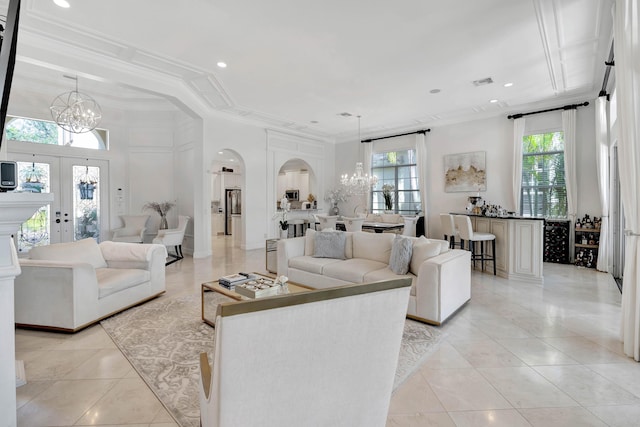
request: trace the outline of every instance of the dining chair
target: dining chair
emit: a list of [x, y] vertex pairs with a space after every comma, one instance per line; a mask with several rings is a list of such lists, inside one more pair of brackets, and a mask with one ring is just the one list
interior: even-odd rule
[[345, 228], [347, 232], [351, 232], [362, 231], [362, 226], [365, 219], [366, 218], [360, 217], [354, 217], [356, 218], [348, 217], [342, 217], [343, 220], [345, 225]]
[[417, 216], [413, 217], [403, 217], [404, 221], [404, 227], [402, 233], [402, 235], [414, 237], [416, 237], [416, 226], [418, 218]]
[[331, 229], [336, 230], [336, 228], [338, 216], [333, 216], [317, 215], [317, 218], [320, 225], [320, 230]]

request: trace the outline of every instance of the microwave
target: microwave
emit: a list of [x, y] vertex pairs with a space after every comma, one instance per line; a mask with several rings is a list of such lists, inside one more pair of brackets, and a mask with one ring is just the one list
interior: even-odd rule
[[287, 198], [290, 202], [293, 201], [299, 201], [299, 190], [286, 190], [285, 194]]

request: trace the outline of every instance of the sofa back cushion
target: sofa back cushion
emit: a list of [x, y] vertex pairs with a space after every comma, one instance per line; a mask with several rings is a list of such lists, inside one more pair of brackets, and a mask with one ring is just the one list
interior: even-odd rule
[[441, 254], [441, 244], [438, 240], [432, 241], [425, 238], [415, 239], [412, 250], [412, 255], [409, 267], [410, 272], [418, 276], [420, 265], [426, 260]]
[[108, 266], [97, 243], [93, 238], [88, 238], [73, 242], [52, 244], [53, 245], [41, 246], [32, 248], [29, 252], [29, 258], [36, 260], [44, 260], [74, 262], [83, 262], [91, 264], [95, 268], [103, 268]]
[[403, 223], [404, 221], [401, 216], [400, 214], [381, 214], [382, 220], [382, 222], [387, 223]]
[[388, 264], [389, 262], [392, 246], [395, 234], [389, 233], [380, 233], [354, 232], [352, 237], [353, 241], [353, 258], [363, 258]]

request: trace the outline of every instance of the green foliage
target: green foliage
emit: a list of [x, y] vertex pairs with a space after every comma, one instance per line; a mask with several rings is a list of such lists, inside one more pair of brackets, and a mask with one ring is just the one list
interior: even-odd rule
[[49, 122], [19, 118], [11, 120], [6, 129], [6, 136], [7, 140], [13, 140], [47, 144], [58, 145], [58, 130], [56, 124]]

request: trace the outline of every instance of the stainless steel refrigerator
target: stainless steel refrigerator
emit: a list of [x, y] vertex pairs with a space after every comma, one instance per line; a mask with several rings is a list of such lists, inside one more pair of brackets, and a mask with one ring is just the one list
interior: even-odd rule
[[241, 189], [225, 189], [225, 235], [232, 235], [232, 215], [241, 215]]

